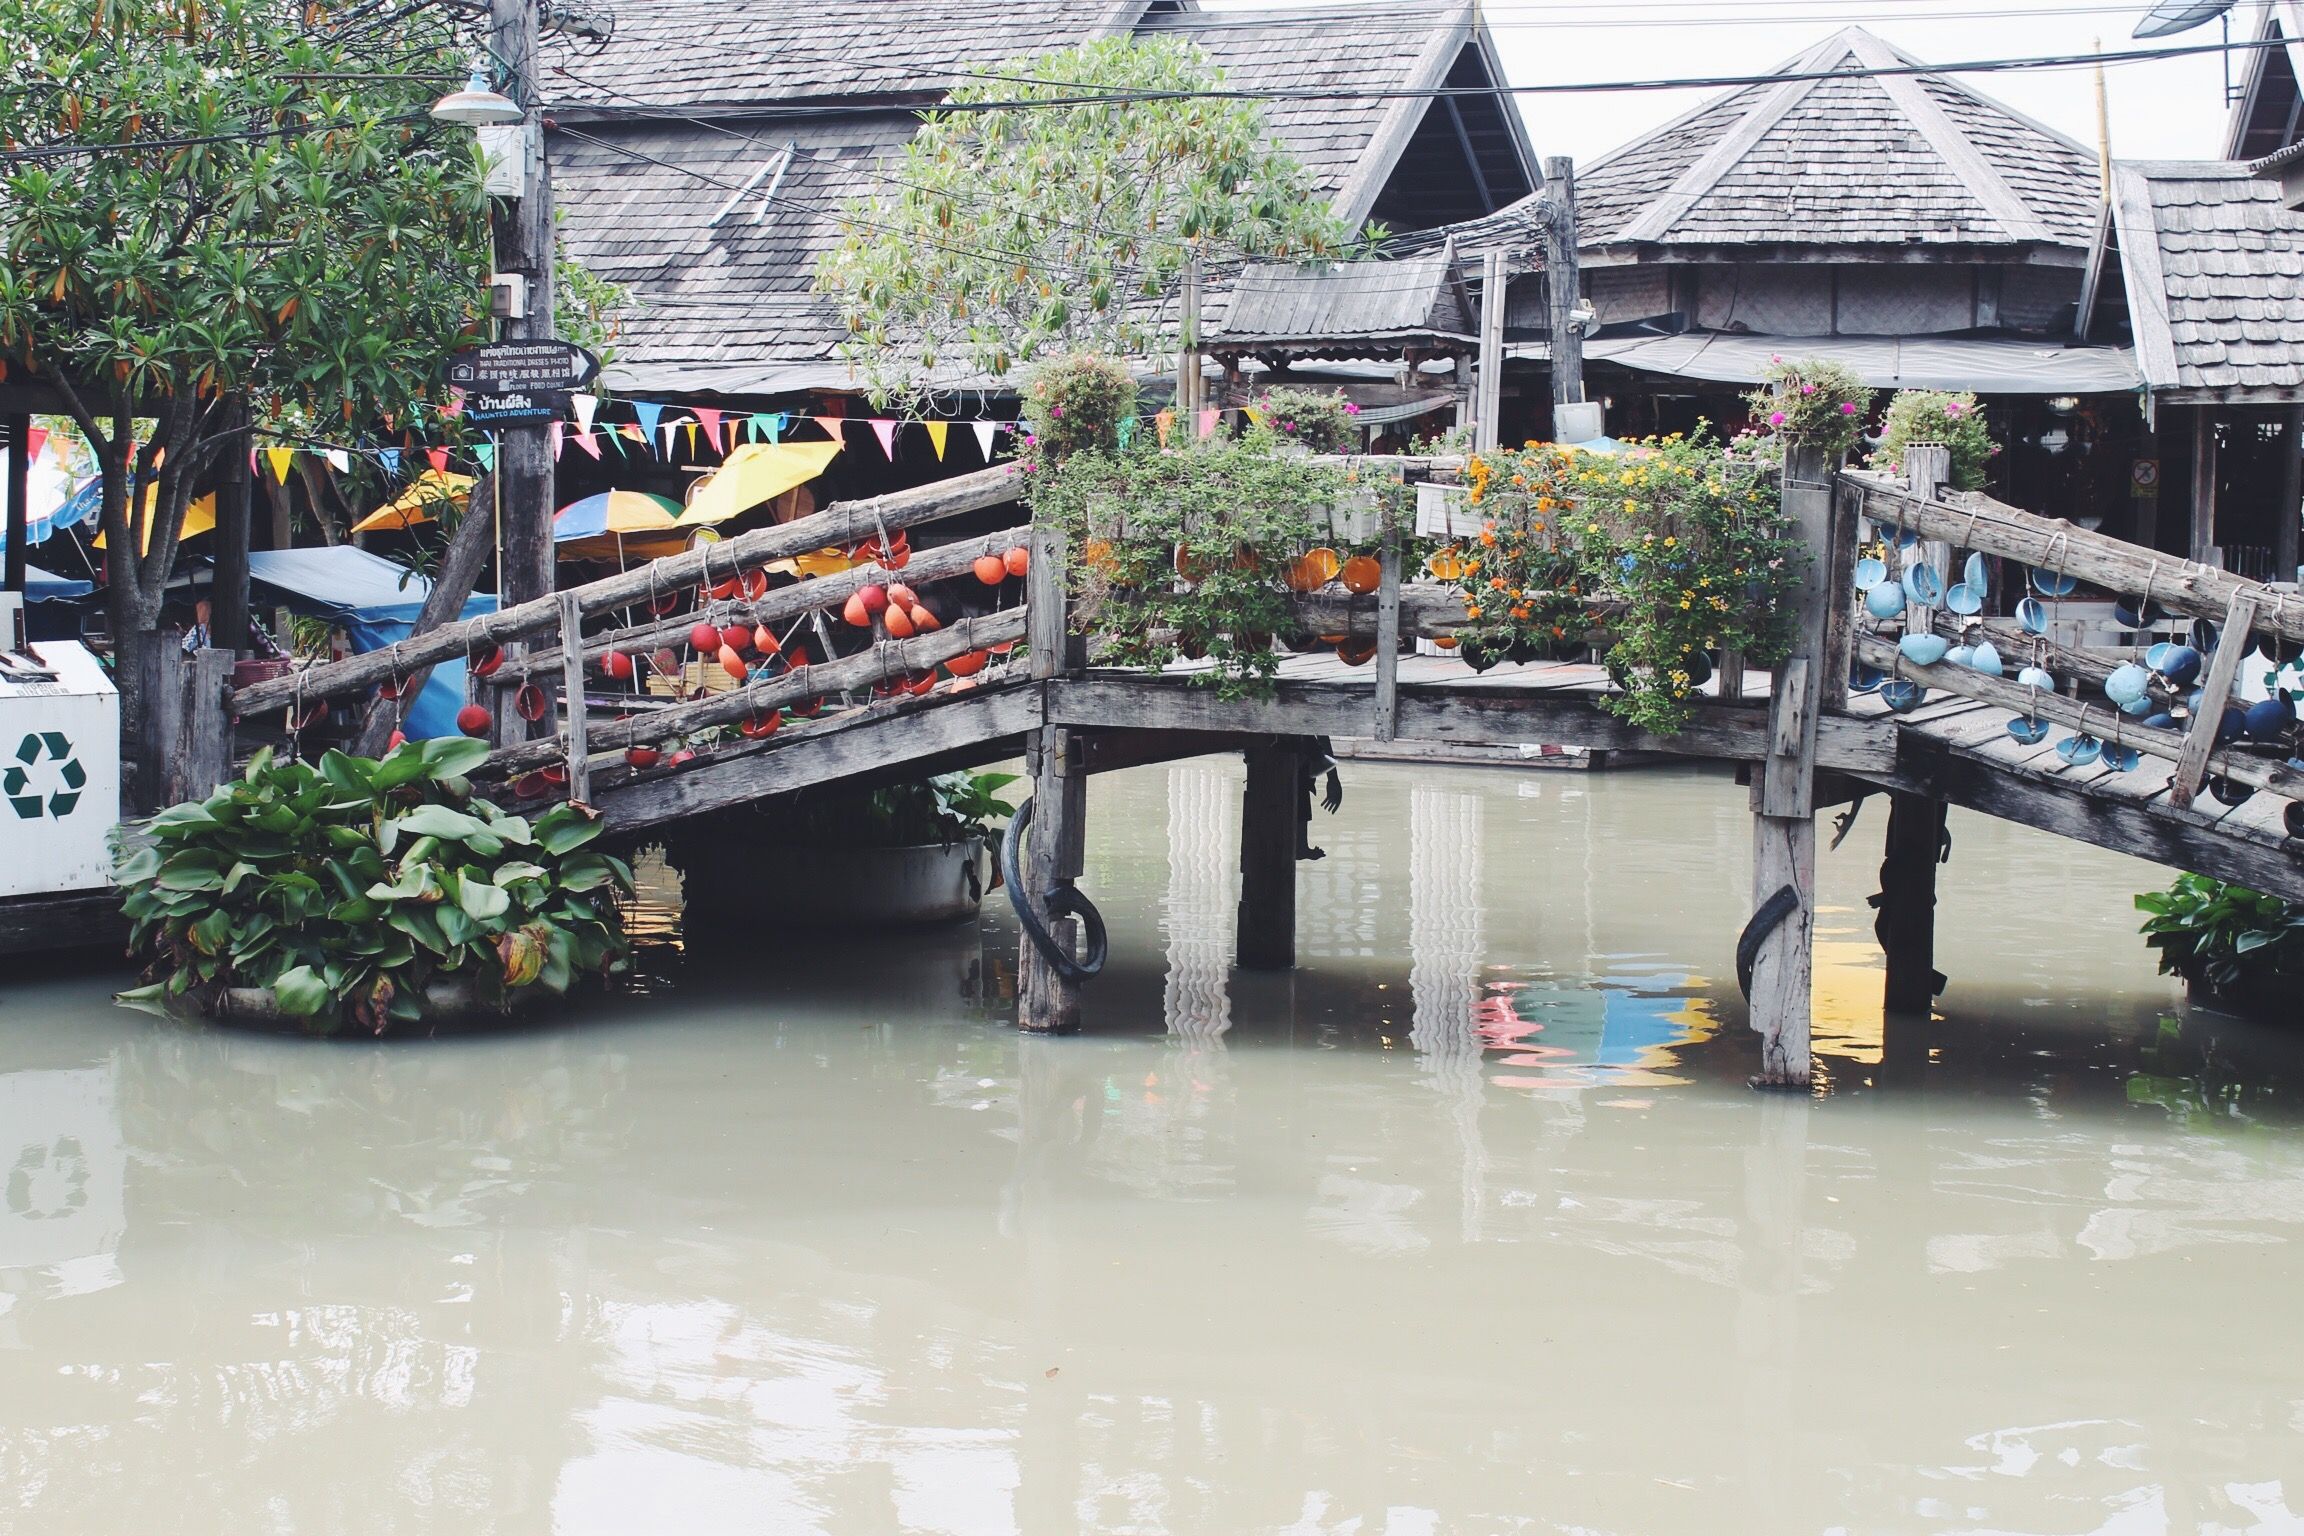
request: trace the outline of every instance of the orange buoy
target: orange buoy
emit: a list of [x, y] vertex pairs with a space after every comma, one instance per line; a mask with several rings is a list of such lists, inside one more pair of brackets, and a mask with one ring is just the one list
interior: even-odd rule
[[472, 737], [485, 737], [488, 733], [492, 718], [490, 711], [483, 706], [476, 704], [468, 704], [460, 709], [456, 717], [457, 727], [462, 734]]
[[1377, 648], [1373, 641], [1347, 641], [1337, 646], [1337, 655], [1348, 666], [1357, 667], [1365, 664], [1373, 658]]
[[990, 586], [999, 586], [1010, 574], [1001, 555], [987, 554], [977, 558], [973, 563], [974, 574], [981, 583]]
[[774, 656], [780, 651], [780, 645], [776, 637], [766, 624], [761, 624], [756, 628], [753, 638], [754, 648], [763, 656]]
[[1291, 590], [1300, 593], [1311, 593], [1334, 579], [1340, 567], [1340, 562], [1334, 550], [1322, 546], [1308, 551], [1289, 566], [1285, 582]]
[[662, 761], [663, 755], [659, 749], [652, 746], [634, 745], [626, 749], [625, 758], [628, 765], [637, 769], [645, 769], [655, 766]]
[[1342, 581], [1347, 590], [1356, 595], [1365, 595], [1376, 591], [1382, 582], [1382, 566], [1374, 556], [1356, 555], [1343, 562], [1340, 571]]
[[716, 659], [723, 670], [735, 681], [740, 682], [747, 676], [747, 666], [733, 646], [724, 645], [719, 648]]
[[1002, 558], [1006, 570], [1011, 576], [1022, 577], [1028, 573], [1029, 553], [1027, 548], [1022, 545], [1007, 550]]
[[843, 620], [852, 627], [869, 628], [872, 621], [872, 611], [865, 603], [862, 592], [850, 594], [843, 608]]
[[891, 604], [883, 613], [882, 622], [888, 635], [893, 638], [900, 639], [910, 638], [916, 631], [912, 620], [906, 609]]
[[689, 635], [690, 646], [700, 656], [709, 655], [716, 651], [722, 643], [719, 629], [710, 623], [700, 622], [692, 626]]
[[868, 585], [859, 589], [857, 595], [862, 601], [868, 612], [877, 615], [889, 606], [889, 594], [884, 587], [877, 585]]
[[942, 627], [940, 621], [924, 606], [916, 603], [909, 608], [908, 616], [915, 632], [923, 634], [938, 630]]
[[780, 727], [782, 720], [782, 710], [770, 709], [748, 717], [738, 725], [739, 733], [747, 739], [763, 739], [774, 734]]
[[629, 654], [619, 651], [609, 651], [603, 659], [603, 670], [608, 677], [617, 680], [628, 680], [633, 677], [635, 669], [633, 659]]
[[900, 583], [893, 583], [886, 588], [887, 596], [892, 606], [909, 609], [918, 605], [918, 594], [910, 586]]
[[989, 651], [979, 649], [965, 652], [948, 660], [944, 665], [952, 675], [959, 678], [969, 678], [981, 672], [989, 662]]

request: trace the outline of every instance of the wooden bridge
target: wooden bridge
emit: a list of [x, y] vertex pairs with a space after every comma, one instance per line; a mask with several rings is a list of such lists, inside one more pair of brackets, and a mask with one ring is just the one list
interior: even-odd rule
[[[1508, 665], [1477, 675], [1454, 658], [1401, 655], [1407, 637], [1444, 635], [1465, 619], [1453, 589], [1403, 580], [1396, 545], [1388, 542], [1380, 590], [1357, 598], [1335, 588], [1300, 599], [1306, 630], [1372, 640], [1372, 664], [1350, 668], [1330, 654], [1289, 658], [1268, 697], [1226, 701], [1179, 669], [1154, 676], [1093, 666], [1071, 622], [1062, 539], [1024, 524], [920, 552], [895, 572], [873, 565], [768, 591], [743, 579], [765, 563], [828, 547], [889, 546], [904, 529], [1012, 504], [1017, 482], [1001, 468], [823, 511], [367, 654], [227, 693], [224, 707], [249, 730], [265, 719], [308, 718], [320, 701], [415, 687], [417, 673], [451, 658], [501, 662], [480, 688], [512, 689], [552, 733], [501, 744], [482, 773], [530, 796], [567, 795], [595, 806], [616, 832], [639, 837], [700, 814], [833, 783], [862, 787], [1023, 756], [1033, 785], [1031, 828], [1014, 900], [1057, 947], [1022, 945], [1020, 1023], [1029, 1030], [1076, 1026], [1083, 982], [1073, 958], [1088, 774], [1216, 751], [1246, 754], [1239, 959], [1244, 966], [1292, 965], [1296, 857], [1310, 743], [1318, 737], [1502, 745], [1537, 742], [1731, 761], [1752, 788], [1755, 918], [1734, 947], [1771, 1084], [1806, 1082], [1816, 813], [1879, 792], [1891, 807], [1881, 906], [1890, 1012], [1925, 1012], [1933, 995], [1933, 887], [1948, 804], [2304, 900], [2304, 865], [2290, 836], [2304, 774], [2216, 737], [2247, 638], [2304, 643], [2304, 603], [2294, 594], [2144, 550], [1974, 495], [1942, 494], [1942, 450], [1916, 450], [1905, 477], [1839, 471], [1795, 447], [1785, 471], [1784, 505], [1815, 555], [1800, 595], [1801, 642], [1770, 679], [1725, 670], [1682, 733], [1655, 737], [1599, 709], [1610, 683], [1589, 664]], [[1945, 570], [1966, 550], [2067, 577], [2220, 626], [2200, 706], [2181, 729], [2149, 729], [2111, 707], [2100, 689], [2125, 654], [2067, 649], [2007, 621], [1916, 610], [1889, 623], [1868, 618], [1852, 577], [1860, 536], [1877, 529], [1918, 535], [1906, 560]], [[916, 587], [969, 572], [977, 557], [1021, 545], [1031, 550], [1024, 603], [898, 640], [881, 631], [846, 657], [796, 645], [731, 691], [679, 699], [603, 693], [596, 674], [608, 655], [681, 645], [701, 596], [706, 621], [785, 628], [840, 609], [860, 588], [900, 580]], [[2010, 676], [1906, 659], [1896, 637], [1927, 627], [2001, 648]], [[2016, 715], [2092, 736], [2115, 750], [2084, 764], [2007, 729]], [[676, 760], [636, 768], [626, 754], [714, 724], [753, 729]], [[1899, 713], [1849, 680], [1859, 666], [1922, 686], [1926, 701]], [[1382, 459], [1365, 468], [1414, 478], [1448, 474], [1453, 461]], [[196, 792], [226, 767], [184, 764], [183, 787]], [[914, 692], [956, 658], [983, 670]], [[2012, 680], [2024, 663], [2053, 674], [2053, 693]], [[592, 691], [594, 709], [544, 707]], [[808, 719], [774, 715], [840, 699]]]

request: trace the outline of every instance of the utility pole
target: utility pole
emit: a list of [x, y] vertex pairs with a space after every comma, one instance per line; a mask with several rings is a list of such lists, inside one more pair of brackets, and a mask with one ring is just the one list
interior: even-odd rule
[[[519, 194], [491, 201], [496, 271], [525, 278], [525, 300], [501, 321], [501, 341], [549, 340], [555, 336], [554, 219], [548, 158], [545, 153], [539, 64], [541, 24], [539, 0], [490, 0], [490, 50], [507, 94], [523, 109], [515, 152], [520, 158]], [[506, 606], [547, 596], [554, 589], [553, 513], [555, 509], [555, 473], [546, 421], [505, 422], [499, 429], [495, 484], [501, 510], [499, 533], [499, 601]], [[527, 739], [530, 725], [512, 709], [513, 690], [498, 690], [497, 740], [505, 745]], [[472, 505], [466, 515], [497, 516], [497, 508]]]

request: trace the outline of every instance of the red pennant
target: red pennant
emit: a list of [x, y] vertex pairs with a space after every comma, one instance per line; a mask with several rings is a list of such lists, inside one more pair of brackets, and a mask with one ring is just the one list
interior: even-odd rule
[[49, 435], [48, 429], [37, 426], [32, 426], [27, 429], [26, 444], [26, 463], [37, 461], [43, 450]]
[[577, 446], [597, 460], [601, 458], [601, 449], [597, 440], [597, 434], [590, 431], [575, 433], [573, 439]]
[[435, 472], [445, 475], [448, 469], [450, 455], [445, 448], [435, 448], [428, 451], [426, 457]]
[[694, 413], [715, 453], [723, 453], [720, 432], [723, 412], [719, 409], [696, 407]]

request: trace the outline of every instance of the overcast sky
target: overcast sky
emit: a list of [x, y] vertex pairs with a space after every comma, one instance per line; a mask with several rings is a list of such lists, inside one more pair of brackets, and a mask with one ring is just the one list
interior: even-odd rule
[[[2133, 43], [2131, 33], [2149, 6], [2095, 0], [1723, 0], [1492, 0], [1483, 7], [1514, 85], [1765, 73], [1846, 24], [1861, 24], [1908, 53], [1930, 63], [2086, 51], [2099, 36], [2107, 50], [2217, 42], [2221, 34], [2214, 23], [2157, 43]], [[2113, 151], [2121, 158], [2213, 158], [2221, 152], [2224, 121], [2222, 64], [2215, 55], [2115, 66], [2108, 71]], [[1714, 91], [1521, 96], [1538, 155], [1568, 154], [1586, 162], [1701, 103]], [[2098, 139], [2092, 70], [2079, 69], [1962, 76], [1964, 82], [2092, 147]], [[2256, 35], [2257, 3], [2241, 0], [2234, 11], [2234, 40]], [[1226, 8], [1242, 0], [1208, 0], [1208, 9]], [[1406, 7], [1429, 5], [1432, 0], [1399, 0]]]

